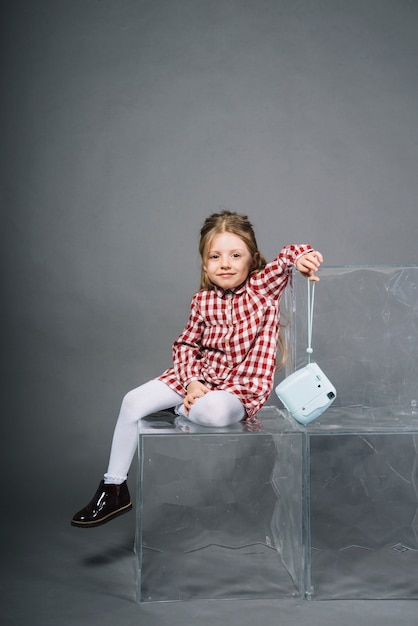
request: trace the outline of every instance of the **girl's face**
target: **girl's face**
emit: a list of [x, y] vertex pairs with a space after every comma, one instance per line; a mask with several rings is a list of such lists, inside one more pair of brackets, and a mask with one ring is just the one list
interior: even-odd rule
[[215, 285], [224, 289], [234, 289], [243, 283], [247, 278], [251, 270], [255, 265], [255, 258], [250, 252], [245, 242], [238, 236], [232, 233], [224, 232], [215, 236], [210, 243], [203, 259], [203, 268], [211, 282]]

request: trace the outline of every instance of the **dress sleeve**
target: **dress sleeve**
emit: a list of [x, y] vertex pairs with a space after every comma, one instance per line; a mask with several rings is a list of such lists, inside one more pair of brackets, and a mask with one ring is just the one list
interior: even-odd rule
[[202, 316], [200, 312], [199, 301], [199, 293], [192, 298], [191, 309], [188, 321], [184, 329], [173, 345], [173, 367], [176, 376], [185, 389], [191, 381], [200, 379], [200, 369], [201, 341], [205, 324]]
[[300, 257], [314, 249], [308, 244], [292, 244], [283, 247], [276, 259], [266, 265], [264, 269], [250, 278], [255, 288], [269, 297], [279, 298], [286, 285], [291, 274], [292, 268]]

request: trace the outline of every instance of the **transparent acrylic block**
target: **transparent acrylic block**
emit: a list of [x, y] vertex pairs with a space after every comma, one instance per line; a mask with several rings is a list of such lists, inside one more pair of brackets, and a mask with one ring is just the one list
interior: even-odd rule
[[[317, 419], [303, 428], [307, 438], [306, 513], [306, 588], [308, 597], [320, 599], [367, 598], [418, 598], [418, 462], [417, 458], [418, 422], [418, 267], [328, 267], [320, 270], [320, 282], [316, 285], [313, 327], [312, 356], [337, 389], [337, 398], [331, 407]], [[294, 274], [292, 287], [287, 289], [282, 310], [289, 353], [286, 375], [307, 363], [307, 280]]]
[[309, 433], [310, 463], [309, 535], [307, 539], [308, 561], [306, 586], [312, 599], [405, 599], [418, 598], [418, 463], [417, 453], [418, 431], [414, 432], [348, 433], [336, 434], [316, 432]]
[[[350, 267], [326, 268], [319, 271], [320, 282], [316, 284], [314, 307], [312, 356], [337, 389], [337, 397], [332, 407], [350, 407], [349, 418], [364, 423], [366, 418], [372, 428], [374, 418], [372, 409], [385, 409], [379, 412], [379, 428], [386, 422], [390, 427], [395, 416], [406, 425], [415, 425], [418, 417], [418, 267], [383, 266], [369, 267]], [[307, 281], [297, 273], [293, 276], [293, 287], [285, 291], [282, 320], [285, 324], [286, 343], [289, 351], [286, 367], [286, 376], [307, 363]], [[320, 420], [325, 424], [330, 424], [333, 412], [326, 412]]]
[[304, 474], [304, 435], [275, 407], [265, 407], [260, 413], [261, 423], [256, 433], [241, 423], [224, 429], [212, 429], [196, 426], [185, 420], [170, 423], [163, 414], [151, 416], [140, 423], [139, 446], [140, 467], [136, 548], [138, 563], [137, 599], [142, 602], [202, 599], [272, 598], [304, 595], [305, 570], [303, 538]]

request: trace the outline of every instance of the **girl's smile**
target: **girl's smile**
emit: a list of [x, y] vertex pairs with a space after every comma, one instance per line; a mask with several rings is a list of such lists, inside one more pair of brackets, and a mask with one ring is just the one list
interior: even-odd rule
[[216, 285], [224, 289], [234, 289], [243, 283], [247, 279], [250, 272], [254, 265], [255, 260], [244, 241], [238, 236], [229, 232], [224, 232], [215, 236], [210, 243], [209, 248], [206, 253], [203, 268], [212, 284]]

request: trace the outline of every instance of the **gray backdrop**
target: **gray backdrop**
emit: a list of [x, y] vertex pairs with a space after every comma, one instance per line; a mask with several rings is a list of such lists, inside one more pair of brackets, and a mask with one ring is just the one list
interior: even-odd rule
[[170, 365], [171, 343], [183, 327], [199, 279], [198, 232], [205, 215], [224, 207], [248, 214], [255, 225], [261, 250], [271, 259], [284, 243], [308, 241], [323, 252], [327, 265], [417, 263], [418, 113], [417, 99], [418, 3], [412, 0], [10, 0], [2, 3], [2, 167], [3, 369], [2, 453], [4, 487], [13, 491], [19, 501], [33, 497], [64, 502], [65, 493], [75, 493], [68, 505], [68, 516], [81, 506], [79, 486], [91, 493], [106, 466], [111, 436], [123, 393], [154, 376]]

